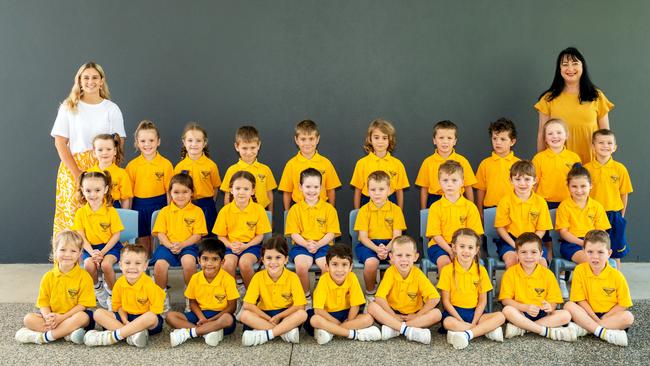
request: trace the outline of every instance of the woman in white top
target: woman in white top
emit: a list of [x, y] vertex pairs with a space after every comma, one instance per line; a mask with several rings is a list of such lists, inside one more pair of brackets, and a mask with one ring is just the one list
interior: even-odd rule
[[92, 152], [92, 140], [96, 135], [106, 133], [111, 134], [118, 133], [122, 138], [122, 144], [126, 136], [122, 113], [117, 105], [110, 100], [110, 95], [104, 72], [101, 66], [93, 62], [89, 62], [82, 65], [78, 70], [75, 76], [74, 83], [68, 97], [61, 104], [51, 132], [61, 162], [57, 173], [56, 204], [53, 231], [55, 235], [59, 232], [72, 226], [75, 211], [78, 207], [75, 197], [76, 181], [81, 172], [93, 166], [96, 160]]

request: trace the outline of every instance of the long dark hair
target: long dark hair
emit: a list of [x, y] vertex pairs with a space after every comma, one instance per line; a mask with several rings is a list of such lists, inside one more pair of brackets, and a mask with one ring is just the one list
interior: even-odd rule
[[564, 58], [567, 58], [572, 61], [579, 60], [582, 64], [582, 73], [579, 84], [579, 103], [595, 101], [598, 97], [598, 92], [596, 87], [592, 82], [589, 77], [587, 64], [585, 59], [581, 53], [574, 47], [568, 47], [560, 52], [557, 58], [554, 78], [550, 87], [541, 94], [537, 100], [541, 100], [544, 96], [547, 101], [551, 101], [560, 95], [564, 89], [565, 83], [560, 71], [560, 66]]

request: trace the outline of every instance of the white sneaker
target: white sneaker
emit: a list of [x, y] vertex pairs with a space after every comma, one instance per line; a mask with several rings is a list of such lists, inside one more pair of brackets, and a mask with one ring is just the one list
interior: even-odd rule
[[105, 307], [108, 311], [112, 311], [112, 292], [108, 287], [107, 283], [105, 281], [103, 284], [103, 288], [105, 293], [106, 299], [106, 307]]
[[500, 326], [495, 329], [485, 334], [485, 337], [491, 340], [498, 342], [503, 342], [504, 340], [502, 327]]
[[243, 301], [241, 296], [237, 301], [236, 309], [234, 315], [236, 320], [239, 321], [240, 321], [241, 314], [243, 311]]
[[240, 294], [240, 298], [242, 298], [245, 296], [246, 292], [246, 288], [243, 283], [244, 282], [238, 282], [236, 288], [237, 286], [238, 293]]
[[100, 283], [100, 286], [94, 290], [95, 292], [96, 299], [97, 303], [97, 305], [103, 308], [107, 309], [108, 305], [108, 298], [109, 296], [104, 287], [103, 283]]
[[86, 346], [106, 346], [111, 345], [117, 343], [117, 341], [113, 336], [113, 331], [100, 331], [92, 330], [85, 333], [84, 342]]
[[511, 323], [507, 323], [506, 328], [505, 334], [505, 338], [508, 339], [513, 338], [519, 336], [523, 336], [526, 332], [524, 329], [520, 328], [515, 325]]
[[567, 327], [568, 328], [574, 329], [573, 330], [576, 335], [576, 337], [580, 337], [585, 336], [588, 334], [588, 331], [583, 328], [575, 323], [570, 321]]
[[566, 281], [564, 279], [560, 279], [559, 282], [559, 284], [561, 292], [562, 297], [566, 300], [569, 299], [569, 290], [568, 290]]
[[575, 329], [570, 327], [557, 327], [553, 328], [549, 328], [550, 336], [551, 339], [561, 341], [572, 342], [577, 340], [577, 337]]
[[299, 343], [299, 330], [298, 328], [294, 328], [289, 331], [281, 336], [281, 339], [289, 343]]
[[243, 332], [242, 339], [242, 346], [251, 346], [260, 345], [268, 342], [268, 337], [267, 339], [266, 331], [262, 330], [247, 330]]
[[167, 291], [165, 291], [165, 297], [163, 307], [163, 316], [167, 316], [166, 315], [171, 309], [170, 303], [170, 299], [169, 295]]
[[186, 297], [185, 302], [185, 308], [184, 312], [186, 312], [186, 313], [191, 311], [190, 306], [189, 298], [188, 300]]
[[128, 337], [127, 338], [127, 344], [141, 348], [145, 347], [147, 345], [148, 337], [148, 330], [144, 330], [136, 333]]
[[311, 293], [306, 298], [306, 303], [305, 308], [306, 310], [313, 309], [313, 297]]
[[333, 334], [326, 331], [322, 329], [314, 329], [314, 337], [318, 344], [321, 345], [325, 344], [329, 342], [333, 339]]
[[388, 326], [384, 325], [382, 325], [381, 330], [381, 338], [382, 340], [386, 340], [400, 336], [400, 332]]
[[216, 331], [203, 335], [206, 344], [213, 347], [218, 345], [223, 339], [224, 335], [223, 329]]
[[371, 326], [367, 328], [360, 329], [356, 331], [357, 335], [355, 339], [359, 341], [377, 341], [382, 339], [382, 333], [378, 327], [374, 326]]
[[608, 329], [605, 334], [605, 340], [609, 343], [619, 346], [625, 347], [628, 345], [628, 341], [627, 334], [624, 330], [612, 330]]
[[76, 344], [84, 344], [84, 337], [86, 332], [83, 328], [79, 328], [74, 331], [68, 335], [63, 338], [67, 341], [68, 341], [72, 342]]
[[447, 334], [447, 342], [452, 345], [455, 349], [462, 349], [466, 348], [469, 344], [468, 335], [464, 332], [460, 332], [448, 331]]
[[190, 330], [186, 328], [179, 328], [181, 329], [176, 329], [171, 332], [170, 333], [170, 339], [171, 347], [175, 347], [185, 342], [192, 337], [190, 335]]
[[429, 329], [420, 328], [414, 327], [409, 327], [407, 330], [405, 335], [408, 340], [418, 342], [424, 344], [430, 344], [431, 338], [431, 333]]
[[23, 327], [16, 332], [15, 337], [16, 341], [22, 343], [26, 343], [41, 344], [45, 343], [44, 337], [42, 332], [33, 331], [25, 327]]

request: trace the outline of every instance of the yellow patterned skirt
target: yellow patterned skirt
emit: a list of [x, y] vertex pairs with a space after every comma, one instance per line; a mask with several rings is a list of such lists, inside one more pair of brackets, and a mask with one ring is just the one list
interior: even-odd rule
[[[74, 215], [79, 206], [79, 204], [75, 198], [76, 189], [77, 184], [75, 178], [62, 161], [57, 172], [56, 201], [53, 229], [53, 236], [63, 230], [68, 229], [73, 225]], [[91, 150], [85, 152], [73, 154], [74, 159], [79, 169], [83, 171], [90, 168], [97, 162]]]

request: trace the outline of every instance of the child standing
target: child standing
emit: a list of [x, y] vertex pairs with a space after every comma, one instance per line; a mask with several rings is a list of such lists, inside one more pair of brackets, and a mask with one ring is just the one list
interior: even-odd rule
[[369, 174], [376, 171], [383, 171], [390, 175], [390, 189], [388, 199], [403, 209], [404, 205], [403, 189], [410, 187], [403, 162], [391, 155], [395, 148], [396, 142], [396, 131], [391, 122], [382, 119], [378, 119], [371, 122], [367, 131], [364, 148], [368, 155], [357, 161], [350, 184], [355, 187], [354, 194], [354, 208], [357, 209], [370, 201], [367, 183]]
[[576, 266], [571, 290], [570, 301], [566, 303], [565, 309], [569, 311], [575, 324], [570, 324], [576, 331], [578, 336], [584, 336], [589, 332], [610, 343], [621, 346], [627, 346], [628, 342], [626, 331], [634, 322], [634, 315], [627, 309], [633, 305], [626, 279], [620, 271], [611, 267], [608, 263], [611, 252], [609, 235], [601, 230], [592, 230], [586, 234], [585, 239], [584, 250], [588, 258], [588, 263], [583, 263]]
[[299, 188], [300, 173], [307, 168], [315, 168], [320, 172], [323, 178], [322, 183], [321, 199], [328, 202], [335, 207], [335, 189], [341, 186], [340, 180], [330, 160], [319, 154], [317, 148], [320, 140], [320, 136], [316, 122], [309, 120], [303, 120], [296, 125], [294, 140], [299, 149], [298, 154], [289, 160], [285, 165], [278, 188], [283, 194], [283, 206], [285, 211], [289, 210], [293, 203], [301, 202], [303, 198]]
[[[494, 225], [499, 236], [496, 243], [499, 256], [505, 263], [506, 268], [509, 268], [517, 263], [517, 258], [515, 241], [523, 232], [535, 232], [541, 239], [547, 231], [553, 228], [548, 207], [543, 198], [533, 192], [533, 187], [537, 181], [535, 169], [532, 163], [524, 160], [514, 163], [510, 170], [510, 179], [513, 190], [500, 200], [497, 207]], [[547, 257], [546, 248], [543, 248], [540, 263], [547, 268]]]
[[423, 161], [416, 179], [416, 185], [421, 187], [420, 201], [421, 209], [426, 209], [442, 197], [443, 193], [439, 183], [439, 176], [438, 172], [440, 165], [449, 160], [458, 162], [462, 167], [464, 186], [461, 191], [469, 201], [473, 202], [474, 200], [472, 185], [476, 183], [476, 178], [470, 165], [467, 159], [461, 155], [455, 152], [454, 147], [457, 142], [458, 127], [453, 122], [446, 120], [435, 123], [433, 130], [433, 143], [436, 148], [434, 153]]
[[615, 135], [611, 130], [601, 129], [593, 133], [593, 147], [595, 151], [595, 159], [585, 165], [592, 178], [593, 188], [589, 195], [602, 204], [612, 227], [609, 232], [611, 241], [612, 256], [615, 260], [620, 271], [621, 265], [621, 258], [625, 257], [629, 251], [625, 230], [627, 221], [624, 217], [628, 202], [628, 195], [633, 191], [628, 170], [619, 162], [613, 160], [612, 155], [617, 150]]
[[130, 209], [133, 196], [133, 192], [131, 182], [126, 171], [119, 167], [124, 158], [120, 136], [116, 134], [99, 134], [93, 140], [93, 152], [98, 161], [92, 169], [98, 171], [107, 171], [111, 174], [112, 186], [111, 193], [113, 200], [113, 207], [120, 208]]
[[517, 237], [515, 242], [519, 263], [507, 270], [502, 277], [499, 298], [504, 307], [502, 311], [508, 322], [505, 333], [505, 338], [511, 338], [524, 335], [528, 331], [553, 340], [572, 341], [577, 340], [574, 328], [562, 327], [571, 321], [571, 314], [566, 310], [556, 310], [557, 305], [563, 302], [558, 283], [554, 275], [550, 270], [539, 265], [543, 244], [540, 237], [536, 233], [526, 232]]
[[[157, 285], [167, 293], [168, 271], [170, 266], [182, 266], [184, 282], [187, 284], [196, 271], [196, 266], [198, 254], [198, 248], [196, 243], [200, 241], [202, 236], [208, 234], [205, 220], [202, 210], [190, 202], [194, 191], [193, 180], [188, 174], [182, 173], [171, 178], [169, 190], [171, 197], [171, 203], [160, 211], [151, 233], [159, 238], [160, 244], [156, 249], [150, 262], [154, 267], [154, 278]], [[169, 311], [169, 297], [165, 296], [164, 312]]]
[[447, 330], [447, 342], [457, 349], [465, 349], [473, 338], [483, 335], [494, 341], [503, 342], [503, 335], [501, 326], [505, 321], [504, 313], [498, 312], [485, 314], [484, 312], [487, 301], [487, 293], [493, 288], [488, 274], [484, 267], [479, 264], [480, 243], [481, 239], [479, 235], [471, 229], [464, 228], [455, 231], [452, 239], [454, 255], [453, 265], [444, 267], [441, 271], [438, 287], [441, 291], [442, 301], [444, 309], [442, 316], [443, 320], [443, 328]]
[[441, 313], [436, 307], [439, 301], [440, 296], [425, 274], [413, 265], [418, 257], [416, 242], [408, 236], [400, 236], [394, 239], [392, 251], [390, 253], [392, 264], [386, 271], [377, 291], [375, 301], [369, 304], [368, 311], [382, 326], [381, 333], [383, 341], [403, 334], [409, 340], [429, 345], [431, 338], [429, 327], [441, 320]]
[[192, 338], [203, 336], [207, 345], [216, 346], [222, 340], [224, 335], [228, 335], [235, 331], [236, 322], [233, 316], [239, 296], [234, 278], [222, 269], [225, 253], [225, 245], [216, 238], [206, 238], [199, 244], [199, 263], [202, 270], [193, 275], [185, 291], [185, 295], [190, 304], [190, 311], [185, 313], [169, 312], [166, 319], [167, 323], [174, 329], [170, 334], [171, 347], [177, 346]]
[[[77, 194], [83, 206], [75, 213], [74, 223], [71, 229], [77, 231], [84, 240], [82, 258], [84, 269], [90, 273], [93, 281], [98, 304], [106, 309], [110, 307], [110, 298], [115, 280], [115, 274], [113, 266], [119, 259], [122, 245], [119, 241], [120, 233], [124, 228], [116, 210], [112, 205], [112, 199], [110, 191], [111, 181], [110, 173], [106, 172], [85, 171], [81, 174]], [[98, 272], [100, 268], [103, 273], [103, 282], [99, 281]]]
[[239, 267], [242, 279], [247, 288], [254, 274], [253, 266], [260, 258], [261, 244], [264, 234], [271, 232], [271, 226], [266, 212], [263, 207], [252, 200], [255, 193], [256, 178], [250, 173], [245, 171], [237, 171], [230, 180], [230, 190], [232, 197], [231, 201], [220, 210], [212, 231], [226, 246], [224, 270], [234, 277], [236, 268]]
[[325, 256], [335, 237], [341, 236], [338, 217], [335, 207], [320, 199], [322, 176], [316, 169], [308, 168], [300, 174], [300, 187], [304, 200], [292, 206], [288, 211], [285, 229], [285, 235], [290, 235], [294, 244], [289, 253], [290, 260], [295, 263], [296, 273], [299, 277], [307, 298], [311, 299], [309, 276], [308, 270], [315, 261], [322, 273], [327, 272]]
[[220, 189], [224, 192], [224, 205], [230, 203], [229, 187], [232, 175], [238, 171], [248, 171], [256, 178], [256, 191], [255, 195], [257, 202], [268, 211], [273, 211], [273, 190], [278, 186], [270, 169], [267, 165], [261, 163], [257, 159], [261, 144], [261, 140], [258, 132], [256, 128], [252, 126], [243, 126], [237, 129], [235, 139], [235, 149], [238, 153], [240, 158], [238, 162], [230, 166], [225, 173]]
[[280, 236], [275, 236], [264, 243], [261, 250], [262, 260], [265, 269], [257, 272], [250, 283], [244, 298], [243, 310], [241, 314], [241, 322], [245, 325], [242, 340], [242, 345], [247, 346], [259, 345], [267, 342], [277, 336], [289, 343], [299, 343], [299, 326], [304, 323], [307, 318], [307, 314], [304, 309], [306, 300], [302, 287], [296, 274], [286, 269], [285, 266], [288, 260], [288, 248], [285, 239]]
[[160, 142], [160, 137], [158, 129], [152, 121], [142, 120], [135, 131], [135, 148], [141, 152], [140, 156], [129, 162], [126, 169], [133, 187], [134, 197], [132, 203], [132, 209], [138, 211], [138, 238], [136, 242], [144, 246], [147, 250], [149, 256], [152, 250], [151, 235], [151, 220], [153, 212], [161, 209], [167, 205], [169, 200], [167, 192], [173, 173], [172, 163], [157, 152]]
[[215, 201], [221, 181], [217, 165], [209, 158], [208, 141], [207, 131], [195, 122], [191, 122], [183, 129], [182, 140], [183, 146], [181, 150], [181, 160], [174, 169], [174, 174], [185, 172], [193, 179], [195, 189], [193, 193], [193, 202], [196, 206], [200, 207], [204, 214], [207, 227], [213, 227], [217, 214]]
[[376, 278], [380, 261], [387, 262], [393, 239], [401, 235], [403, 230], [407, 229], [403, 213], [399, 206], [388, 200], [388, 196], [390, 188], [390, 177], [385, 171], [375, 171], [368, 176], [368, 190], [371, 201], [360, 208], [353, 229], [358, 232], [358, 242], [355, 246], [356, 255], [360, 262], [364, 264], [364, 271], [363, 271], [366, 293], [371, 296], [376, 292]]
[[450, 263], [453, 256], [453, 251], [450, 244], [455, 231], [461, 228], [470, 228], [479, 234], [483, 234], [483, 227], [477, 207], [472, 202], [461, 195], [461, 190], [464, 184], [463, 179], [464, 174], [462, 165], [454, 160], [448, 160], [440, 165], [438, 171], [438, 180], [444, 196], [432, 204], [429, 210], [426, 231], [426, 235], [429, 239], [428, 248], [428, 258], [437, 265], [438, 271]]
[[308, 310], [308, 320], [303, 326], [309, 334], [314, 336], [318, 344], [327, 344], [335, 335], [361, 341], [374, 341], [382, 339], [380, 329], [372, 325], [374, 320], [370, 314], [360, 313], [361, 308], [366, 302], [360, 285], [356, 276], [352, 271], [352, 253], [348, 245], [339, 243], [330, 247], [326, 257], [328, 270], [321, 277], [314, 292], [314, 300], [313, 309]]
[[483, 160], [478, 167], [476, 174], [476, 182], [473, 187], [477, 189], [476, 205], [482, 218], [484, 208], [490, 208], [496, 206], [501, 198], [510, 194], [510, 169], [512, 165], [520, 159], [514, 155], [512, 148], [516, 142], [517, 134], [516, 128], [514, 124], [511, 120], [504, 118], [501, 118], [491, 123], [488, 130], [491, 139], [493, 150], [491, 156]]
[[25, 327], [20, 329], [15, 335], [15, 339], [21, 343], [45, 344], [60, 338], [64, 338], [76, 344], [83, 344], [85, 332], [94, 328], [93, 314], [88, 308], [95, 308], [96, 302], [92, 287], [92, 279], [88, 273], [79, 267], [78, 263], [83, 249], [83, 238], [74, 231], [64, 230], [56, 235], [52, 243], [54, 267], [43, 276], [40, 285], [38, 299], [36, 305], [39, 309], [39, 313], [30, 313], [25, 316], [23, 322]]
[[115, 284], [112, 307], [113, 311], [98, 309], [94, 315], [95, 321], [105, 329], [105, 331], [98, 331], [92, 330], [86, 333], [84, 341], [87, 346], [105, 346], [114, 344], [125, 339], [130, 346], [145, 347], [149, 336], [162, 332], [163, 322], [162, 314], [165, 293], [151, 278], [144, 273], [148, 264], [146, 249], [139, 245], [128, 245], [123, 248], [121, 253], [120, 268], [123, 274]]

